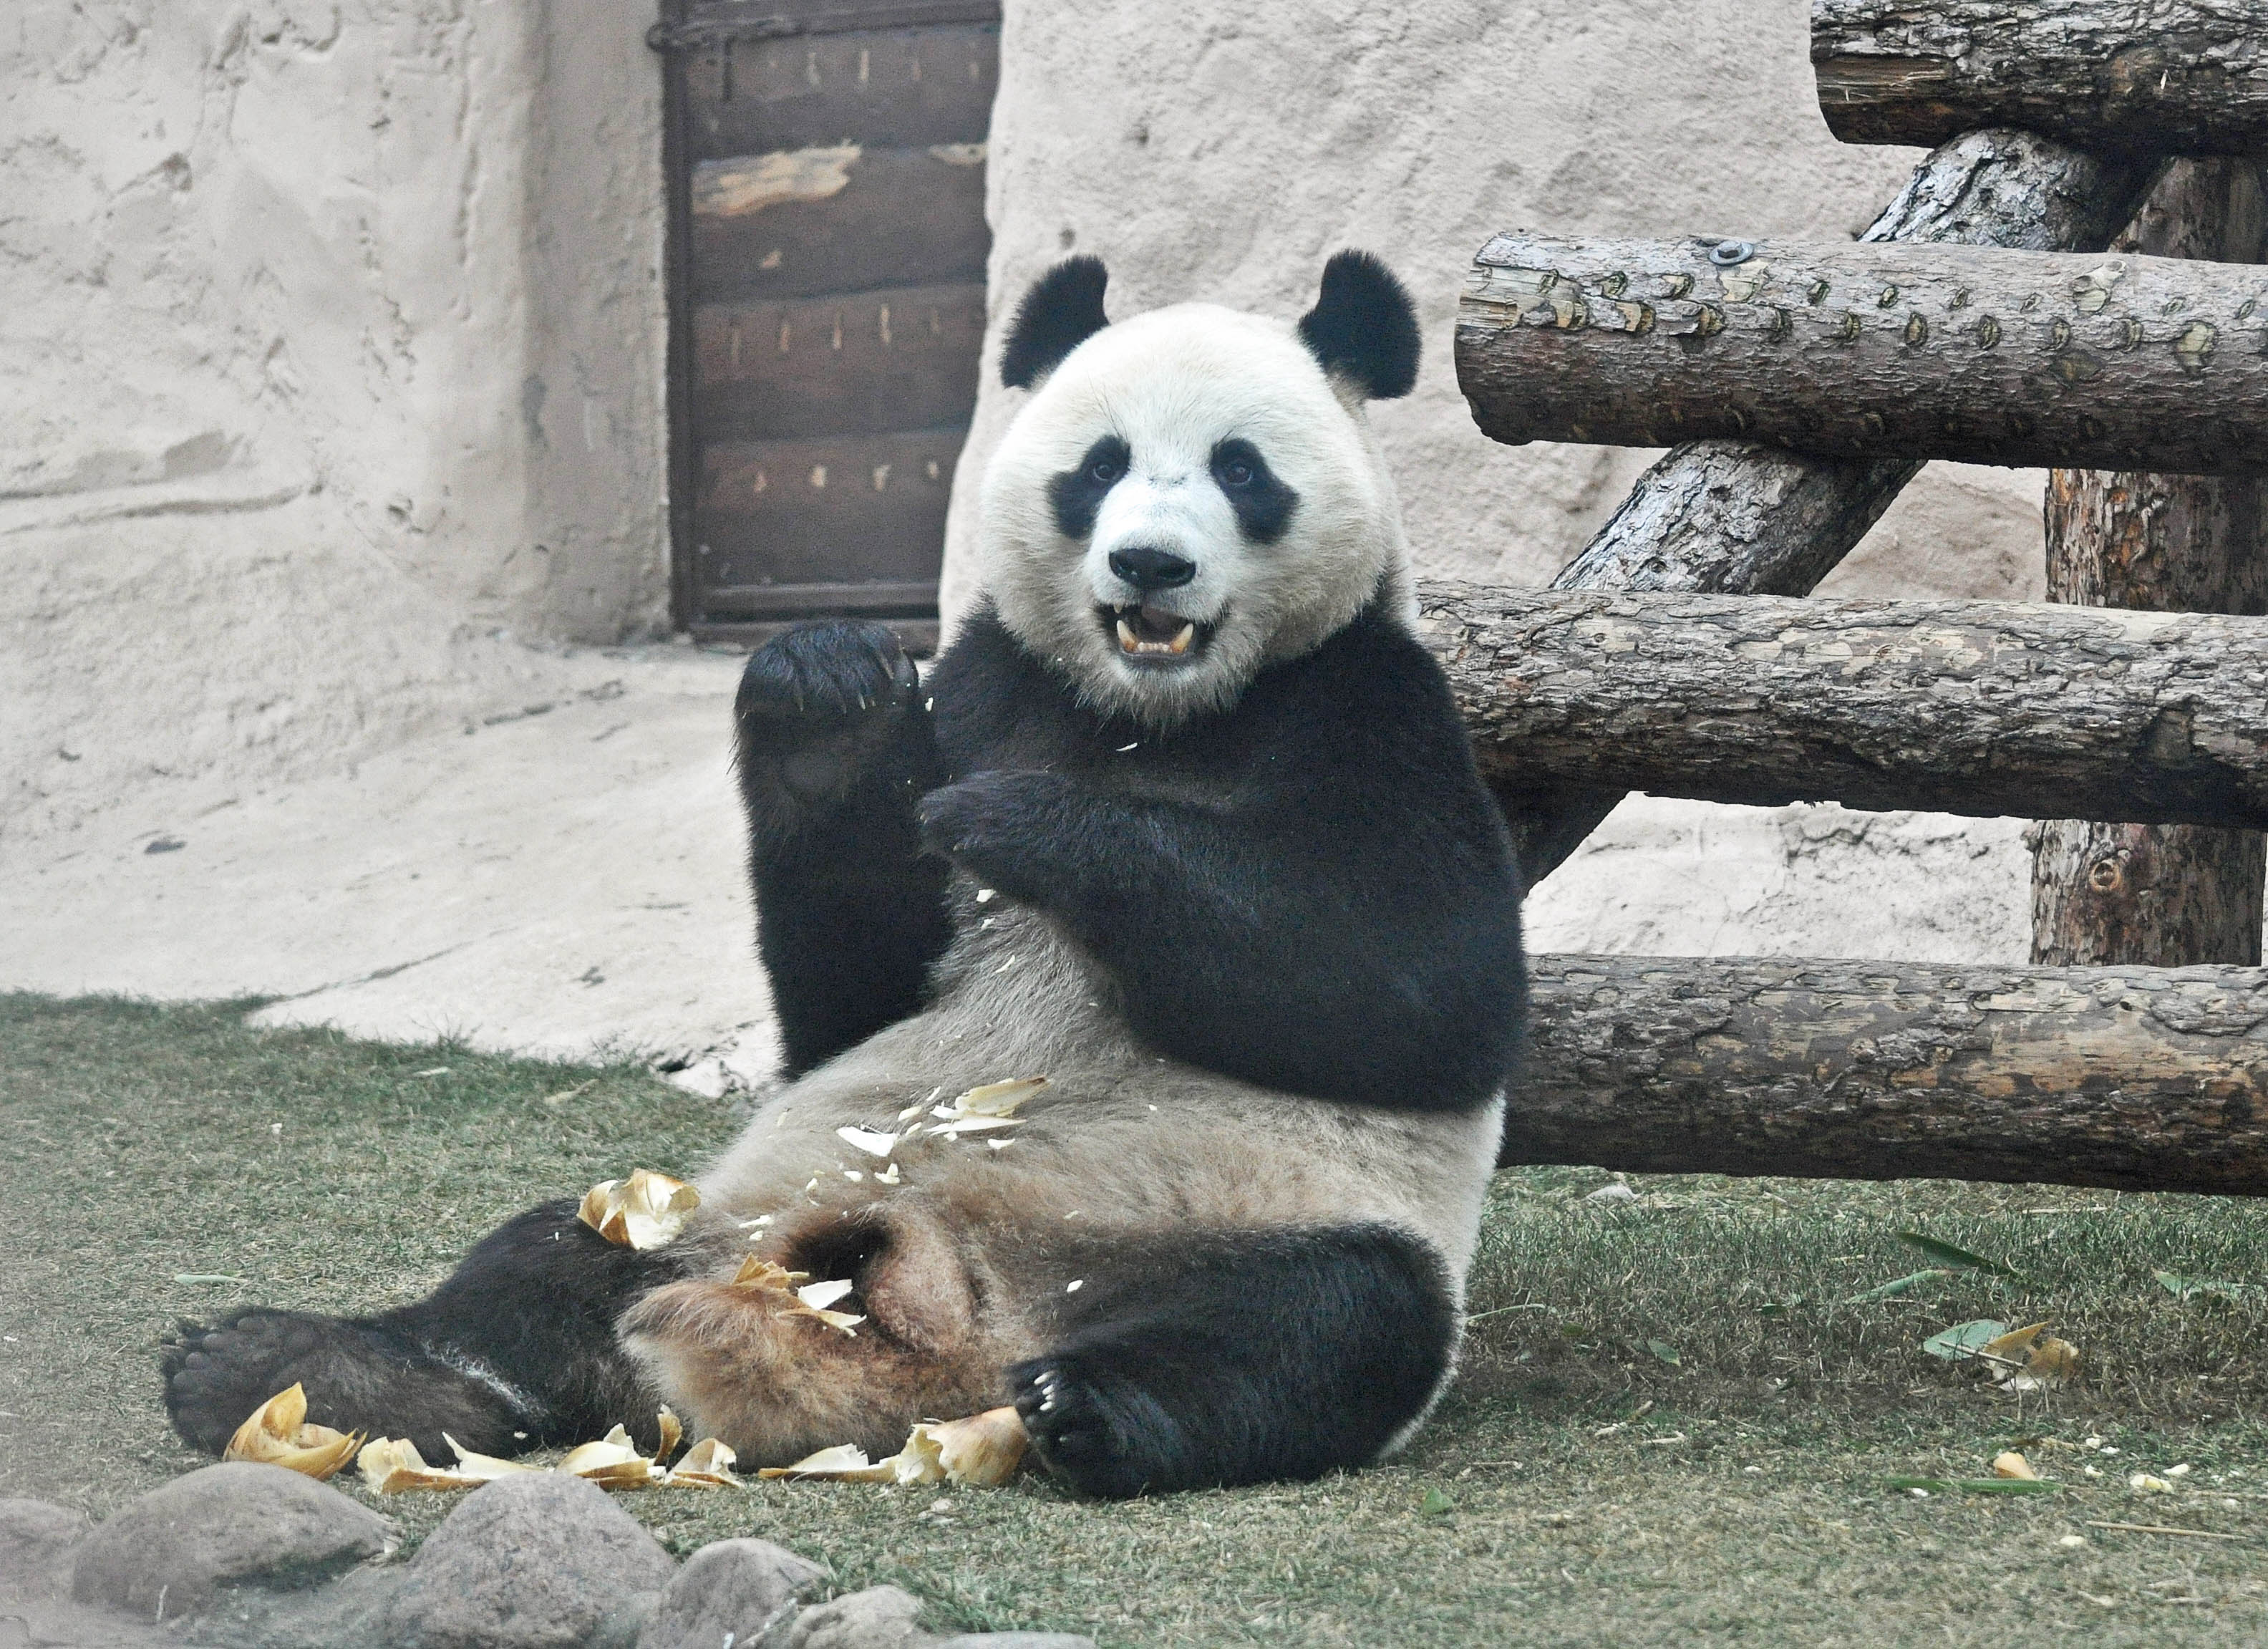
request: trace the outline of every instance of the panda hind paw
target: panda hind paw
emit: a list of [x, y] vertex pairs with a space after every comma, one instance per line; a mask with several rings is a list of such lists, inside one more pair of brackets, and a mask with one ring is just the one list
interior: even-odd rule
[[1015, 1405], [1032, 1446], [1049, 1468], [1084, 1493], [1116, 1499], [1187, 1486], [1172, 1461], [1178, 1429], [1148, 1395], [1129, 1383], [1088, 1378], [1073, 1358], [1043, 1358], [1010, 1370]]
[[237, 1312], [210, 1327], [184, 1322], [163, 1343], [160, 1362], [167, 1411], [178, 1433], [192, 1447], [218, 1455], [241, 1424], [270, 1397], [297, 1383], [309, 1387], [312, 1419], [323, 1420], [323, 1378], [337, 1363], [342, 1340], [356, 1336], [356, 1331], [336, 1320], [305, 1314], [255, 1308]]

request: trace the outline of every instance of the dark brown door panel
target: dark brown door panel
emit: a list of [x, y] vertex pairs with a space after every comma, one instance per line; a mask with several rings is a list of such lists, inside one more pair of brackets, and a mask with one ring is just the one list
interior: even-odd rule
[[706, 613], [724, 617], [715, 595], [738, 587], [772, 585], [927, 582], [932, 590], [940, 568], [945, 522], [954, 470], [967, 431], [954, 429], [806, 439], [719, 443], [704, 447], [696, 512], [696, 578]]
[[873, 146], [917, 147], [938, 144], [982, 143], [986, 136], [997, 83], [998, 24], [976, 24], [929, 28], [729, 40], [687, 58], [688, 144], [695, 160], [857, 141]]
[[950, 285], [892, 288], [846, 296], [701, 305], [694, 314], [694, 416], [705, 438], [715, 440], [801, 437], [935, 428], [965, 423], [973, 413], [985, 316], [985, 290], [981, 282]]
[[692, 287], [696, 297], [789, 297], [983, 279], [990, 240], [983, 214], [983, 146], [878, 149], [848, 144], [700, 163], [691, 179]]

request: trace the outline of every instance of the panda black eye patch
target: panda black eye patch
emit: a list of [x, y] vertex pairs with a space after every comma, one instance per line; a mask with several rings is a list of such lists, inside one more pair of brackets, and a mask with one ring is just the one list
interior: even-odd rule
[[1229, 501], [1248, 539], [1263, 543], [1273, 543], [1285, 533], [1299, 500], [1299, 494], [1273, 473], [1256, 447], [1241, 438], [1229, 438], [1214, 445], [1209, 463], [1213, 478]]
[[1059, 531], [1066, 537], [1084, 540], [1092, 534], [1103, 498], [1130, 468], [1131, 450], [1124, 440], [1115, 434], [1101, 437], [1089, 446], [1076, 467], [1056, 475], [1049, 483], [1049, 495]]

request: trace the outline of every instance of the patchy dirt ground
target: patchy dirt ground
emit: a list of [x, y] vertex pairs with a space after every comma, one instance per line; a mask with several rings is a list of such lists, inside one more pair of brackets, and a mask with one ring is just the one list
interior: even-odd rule
[[[1323, 1482], [1108, 1505], [1077, 1503], [1039, 1477], [990, 1494], [770, 1484], [731, 1493], [652, 1492], [624, 1503], [681, 1550], [729, 1535], [762, 1534], [825, 1561], [845, 1589], [889, 1579], [927, 1599], [932, 1624], [1091, 1631], [1104, 1645], [1564, 1645], [1661, 1641], [1982, 1645], [2077, 1635], [2102, 1645], [2226, 1645], [2268, 1633], [2268, 1429], [2262, 1426], [2268, 1210], [2250, 1204], [2009, 1188], [1642, 1178], [1623, 1194], [1589, 1170], [1517, 1170], [1498, 1177], [1476, 1277], [1466, 1374], [1409, 1454], [1384, 1469]], [[378, 1045], [319, 1030], [248, 1027], [246, 1004], [180, 1007], [0, 996], [0, 1127], [22, 1167], [0, 1183], [8, 1262], [0, 1290], [0, 1494], [53, 1498], [99, 1513], [196, 1463], [166, 1433], [153, 1367], [165, 1325], [242, 1299], [343, 1308], [400, 1299], [427, 1285], [488, 1225], [527, 1202], [639, 1165], [688, 1169], [732, 1132], [727, 1108], [654, 1080], [635, 1064], [572, 1066], [480, 1054], [462, 1042]], [[1985, 1315], [2016, 1323], [2050, 1316], [2088, 1358], [2073, 1388], [2014, 1399], [1918, 1348], [1937, 1329]], [[1907, 1490], [1894, 1478], [1976, 1479], [2011, 1442], [2061, 1488], [2027, 1497]], [[1848, 1301], [1933, 1263], [1897, 1232], [1919, 1231], [2007, 1264], [2014, 1277], [1955, 1268], [1866, 1304]], [[383, 1502], [414, 1542], [449, 1509], [438, 1495]], [[2178, 1299], [2155, 1272], [2233, 1285]], [[2169, 1485], [2162, 1493], [2128, 1486], [2139, 1470]]]

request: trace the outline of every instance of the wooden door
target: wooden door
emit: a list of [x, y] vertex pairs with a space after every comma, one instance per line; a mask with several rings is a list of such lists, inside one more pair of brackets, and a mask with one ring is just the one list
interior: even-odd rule
[[933, 644], [947, 499], [976, 394], [990, 236], [983, 215], [985, 144], [998, 76], [998, 0], [865, 4], [851, 0], [667, 0], [652, 42], [666, 54], [672, 225], [673, 586], [677, 621], [700, 638], [755, 641], [802, 617], [858, 614], [892, 622], [916, 644]]

